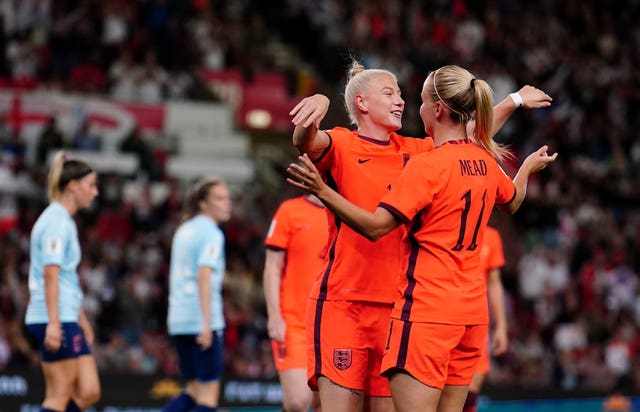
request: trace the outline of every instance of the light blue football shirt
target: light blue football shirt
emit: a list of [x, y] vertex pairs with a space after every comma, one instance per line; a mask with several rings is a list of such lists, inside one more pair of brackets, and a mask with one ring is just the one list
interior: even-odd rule
[[172, 246], [170, 268], [169, 302], [167, 325], [170, 335], [187, 334], [197, 334], [201, 332], [202, 316], [199, 302], [198, 285], [198, 268], [203, 266], [212, 268], [211, 275], [211, 330], [221, 330], [225, 327], [222, 300], [222, 284], [225, 267], [224, 238], [223, 233], [213, 220], [203, 215], [198, 215], [183, 223], [177, 230], [172, 241]]
[[65, 208], [59, 202], [52, 202], [42, 213], [37, 220], [31, 232], [30, 247], [29, 290], [30, 296], [25, 318], [26, 324], [48, 323], [48, 316], [45, 299], [44, 269], [45, 265], [56, 265], [60, 267], [59, 278], [59, 294], [58, 298], [59, 316], [61, 322], [77, 322], [83, 296], [78, 277], [77, 267], [81, 259], [81, 249], [79, 244], [76, 224]]

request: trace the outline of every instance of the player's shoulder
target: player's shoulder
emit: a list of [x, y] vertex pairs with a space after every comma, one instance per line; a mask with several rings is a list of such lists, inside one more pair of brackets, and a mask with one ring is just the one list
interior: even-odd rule
[[300, 209], [305, 207], [307, 202], [305, 199], [305, 195], [300, 195], [302, 196], [298, 196], [286, 199], [282, 201], [278, 208], [278, 213], [289, 212], [289, 213]]
[[70, 222], [72, 222], [68, 213], [62, 206], [57, 203], [53, 203], [48, 206], [44, 210], [38, 218], [37, 221], [37, 226], [43, 229], [62, 228], [69, 225]]
[[395, 133], [391, 133], [391, 139], [395, 144], [404, 149], [408, 149], [410, 151], [416, 153], [420, 153], [433, 150], [434, 146], [434, 143], [432, 138], [428, 136], [421, 138], [406, 136]]
[[357, 131], [342, 127], [336, 127], [325, 131], [330, 137], [334, 144], [338, 143], [345, 141], [351, 141], [357, 135]]
[[337, 126], [335, 127], [324, 131], [331, 134], [352, 136], [356, 134], [357, 134], [357, 132], [348, 128]]

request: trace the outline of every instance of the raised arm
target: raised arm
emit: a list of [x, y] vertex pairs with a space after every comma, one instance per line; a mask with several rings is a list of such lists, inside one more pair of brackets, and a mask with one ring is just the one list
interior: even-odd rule
[[539, 149], [528, 156], [524, 161], [518, 171], [513, 181], [516, 187], [516, 195], [512, 202], [500, 208], [511, 215], [516, 212], [522, 203], [526, 195], [528, 176], [545, 168], [550, 163], [554, 162], [557, 157], [557, 152], [550, 156], [547, 152], [548, 146], [544, 145]]
[[319, 158], [330, 143], [330, 138], [326, 132], [319, 130], [320, 123], [324, 118], [327, 112], [329, 105], [329, 100], [325, 95], [317, 94], [312, 96], [305, 98], [293, 108], [289, 114], [292, 116], [292, 122], [295, 126], [292, 139], [294, 145], [301, 154], [308, 153], [311, 158], [315, 160]]
[[324, 183], [319, 172], [306, 154], [298, 157], [305, 167], [295, 164], [290, 165], [288, 172], [292, 178], [286, 178], [289, 183], [308, 192], [317, 196], [325, 205], [329, 209], [345, 223], [350, 227], [370, 241], [374, 241], [387, 234], [400, 225], [399, 221], [386, 209], [378, 207], [374, 213], [361, 208], [347, 200]]
[[527, 84], [517, 92], [512, 94], [504, 99], [494, 107], [494, 115], [492, 133], [494, 135], [501, 129], [513, 112], [519, 107], [523, 107], [527, 109], [534, 109], [538, 108], [549, 107], [553, 99], [543, 91]]

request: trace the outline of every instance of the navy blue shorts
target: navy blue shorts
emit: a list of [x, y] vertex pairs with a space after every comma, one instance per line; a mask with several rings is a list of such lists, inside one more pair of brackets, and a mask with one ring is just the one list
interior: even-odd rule
[[224, 331], [212, 331], [212, 343], [210, 347], [203, 351], [196, 342], [196, 335], [172, 335], [178, 356], [181, 375], [185, 381], [197, 380], [199, 382], [207, 382], [219, 380], [222, 374], [223, 367]]
[[53, 352], [46, 349], [44, 345], [47, 323], [37, 324], [31, 324], [27, 325], [27, 329], [31, 335], [35, 338], [41, 353], [41, 360], [44, 362], [51, 362], [75, 358], [92, 353], [77, 322], [64, 322], [61, 324], [62, 330], [62, 340], [60, 348], [57, 352]]

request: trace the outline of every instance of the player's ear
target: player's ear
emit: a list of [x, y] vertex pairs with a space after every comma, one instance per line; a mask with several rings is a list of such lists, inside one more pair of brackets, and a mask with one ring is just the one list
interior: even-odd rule
[[354, 99], [355, 99], [355, 104], [357, 109], [367, 113], [367, 110], [368, 112], [366, 99], [361, 95], [357, 94]]
[[444, 113], [444, 107], [441, 101], [437, 101], [434, 105], [434, 113], [436, 117], [438, 117]]

